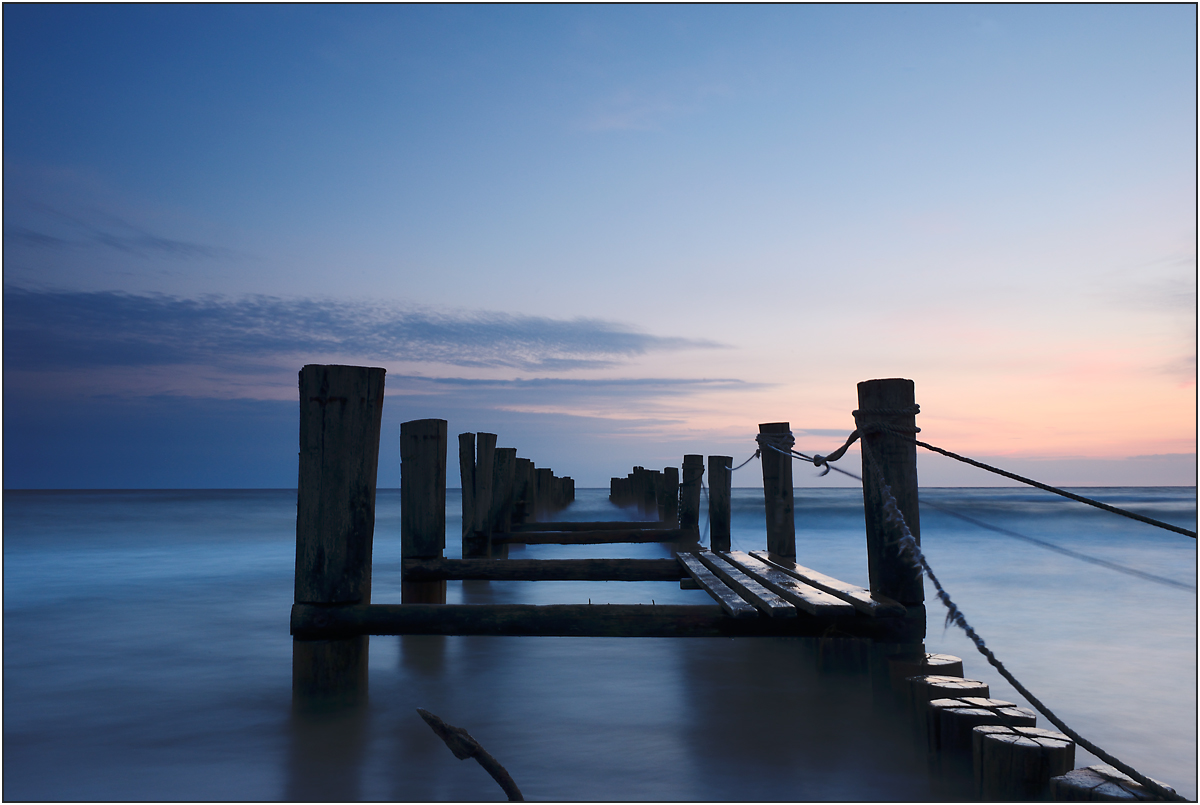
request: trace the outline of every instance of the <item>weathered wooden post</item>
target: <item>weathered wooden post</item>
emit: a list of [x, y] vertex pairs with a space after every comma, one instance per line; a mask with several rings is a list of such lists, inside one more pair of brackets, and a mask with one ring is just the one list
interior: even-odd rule
[[[888, 487], [916, 543], [920, 545], [920, 532], [916, 462], [916, 445], [910, 436], [916, 433], [915, 415], [917, 411], [913, 381], [905, 379], [867, 380], [858, 384], [859, 409], [856, 413], [860, 436], [864, 444], [862, 466], [869, 578], [871, 592], [886, 596], [907, 606], [922, 605], [924, 600], [922, 576], [918, 567], [900, 553], [901, 529], [886, 519], [884, 505], [877, 482], [879, 473], [867, 456], [868, 449], [882, 470], [882, 480]], [[898, 433], [876, 430], [880, 425]]]
[[494, 452], [494, 469], [492, 489], [492, 503], [490, 521], [488, 548], [488, 555], [494, 558], [506, 558], [508, 554], [508, 544], [492, 545], [489, 536], [494, 533], [506, 533], [511, 530], [516, 467], [516, 448], [497, 448]]
[[[402, 558], [442, 558], [445, 545], [445, 518], [447, 422], [439, 418], [402, 422], [400, 437], [401, 467], [401, 540]], [[402, 581], [402, 603], [446, 603], [446, 581]]]
[[781, 449], [790, 448], [791, 435], [790, 423], [785, 422], [759, 424], [759, 433], [763, 436], [761, 448], [761, 462], [763, 475], [766, 518], [767, 548], [769, 552], [788, 558], [796, 557], [793, 480], [791, 456], [779, 453], [767, 445], [773, 444]]
[[469, 543], [474, 526], [475, 508], [474, 499], [476, 483], [475, 478], [475, 433], [461, 433], [459, 437], [459, 458], [461, 491], [462, 525], [462, 542], [464, 554]]
[[1048, 797], [1050, 778], [1067, 774], [1074, 768], [1075, 743], [1067, 735], [1034, 727], [983, 725], [972, 729], [972, 750], [977, 796], [986, 801], [1030, 801]]
[[523, 458], [517, 458], [514, 485], [514, 504], [513, 523], [522, 523], [532, 520], [534, 515], [532, 498], [533, 492], [533, 461]]
[[479, 432], [476, 438], [475, 483], [473, 499], [474, 507], [471, 531], [465, 535], [462, 550], [463, 558], [482, 558], [488, 556], [488, 543], [490, 535], [494, 474], [496, 434]]
[[709, 496], [710, 549], [714, 551], [729, 551], [731, 547], [731, 478], [732, 456], [708, 456]]
[[680, 486], [679, 525], [680, 529], [690, 529], [696, 531], [696, 538], [699, 536], [699, 518], [702, 478], [704, 473], [704, 459], [702, 455], [686, 454], [683, 458], [682, 479]]
[[679, 469], [674, 467], [667, 467], [662, 470], [663, 488], [663, 494], [662, 521], [668, 524], [668, 528], [678, 527], [679, 507]]
[[536, 482], [537, 519], [543, 520], [552, 508], [552, 480], [553, 474], [551, 468], [535, 468]]
[[[295, 603], [300, 604], [335, 605], [369, 603], [378, 457], [385, 369], [332, 365], [306, 365], [299, 373], [300, 416]], [[298, 705], [323, 701], [358, 702], [367, 692], [368, 636], [326, 640], [293, 639], [293, 701]]]

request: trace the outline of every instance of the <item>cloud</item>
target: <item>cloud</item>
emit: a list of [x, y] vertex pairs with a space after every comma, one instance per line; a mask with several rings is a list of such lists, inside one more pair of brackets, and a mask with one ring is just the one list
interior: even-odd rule
[[722, 345], [710, 341], [645, 334], [618, 322], [583, 318], [564, 320], [490, 312], [449, 312], [409, 308], [394, 303], [299, 299], [257, 296], [234, 299], [215, 297], [192, 299], [166, 295], [136, 295], [113, 292], [50, 291], [6, 286], [4, 292], [4, 359], [6, 369], [53, 369], [205, 365], [233, 370], [315, 356], [352, 356], [355, 360], [432, 362], [469, 367], [498, 367], [543, 371], [606, 367], [652, 351], [718, 348]]
[[108, 228], [101, 228], [72, 219], [77, 225], [71, 235], [64, 237], [21, 226], [10, 226], [5, 229], [5, 239], [7, 243], [18, 244], [41, 249], [83, 249], [101, 247], [140, 257], [163, 256], [181, 259], [224, 259], [238, 256], [234, 251], [224, 248], [159, 236], [139, 229], [129, 224], [122, 224], [125, 233]]

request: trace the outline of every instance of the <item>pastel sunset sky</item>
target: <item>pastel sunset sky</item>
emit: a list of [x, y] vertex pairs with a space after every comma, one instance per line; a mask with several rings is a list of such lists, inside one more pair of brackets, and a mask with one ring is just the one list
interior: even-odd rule
[[[4, 5], [4, 487], [288, 487], [296, 485], [297, 372], [304, 363], [352, 363], [388, 369], [379, 485], [398, 486], [398, 423], [427, 416], [448, 419], [451, 434], [481, 430], [583, 486], [604, 486], [633, 466], [678, 466], [684, 452], [749, 457], [759, 422], [789, 420], [802, 451], [831, 451], [853, 427], [857, 381], [884, 376], [914, 379], [925, 440], [1060, 485], [1196, 483], [1196, 9], [1194, 5], [570, 6], [12, 5]], [[922, 452], [923, 484], [989, 486], [997, 479]], [[796, 485], [842, 484], [798, 465]], [[752, 465], [736, 485], [761, 484]]]

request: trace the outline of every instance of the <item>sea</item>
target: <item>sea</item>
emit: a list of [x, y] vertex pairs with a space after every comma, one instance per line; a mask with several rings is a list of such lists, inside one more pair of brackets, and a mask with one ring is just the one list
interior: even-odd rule
[[[289, 611], [293, 598], [296, 498], [294, 489], [292, 490], [5, 491], [3, 501], [3, 799], [8, 800], [99, 801], [319, 800], [494, 801], [505, 795], [474, 760], [459, 761], [417, 714], [419, 706], [466, 730], [509, 771], [527, 800], [920, 801], [931, 797], [929, 776], [910, 726], [893, 715], [868, 676], [837, 666], [835, 641], [793, 638], [631, 638], [376, 636], [369, 639], [369, 695], [361, 706], [314, 714], [292, 709]], [[1197, 797], [1197, 540], [1026, 488], [922, 488], [922, 548], [938, 579], [989, 647], [1023, 684], [1078, 732], [1108, 752], [1193, 799]], [[861, 489], [796, 489], [797, 561], [864, 587], [868, 585]], [[709, 603], [706, 593], [665, 582], [449, 582], [448, 603]], [[992, 696], [1028, 706], [953, 625], [927, 580], [928, 650], [962, 657], [966, 676], [989, 682]], [[398, 489], [378, 491], [373, 571], [373, 602], [400, 602], [400, 501]], [[1073, 490], [1187, 528], [1196, 529], [1196, 487], [1103, 488]], [[762, 489], [737, 488], [732, 500], [732, 545], [741, 551], [766, 548]], [[668, 546], [648, 545], [513, 547], [512, 557], [669, 557]], [[628, 519], [599, 489], [582, 489], [560, 520]], [[461, 497], [448, 490], [446, 556], [460, 556]], [[1076, 766], [1098, 762], [1079, 749]]]

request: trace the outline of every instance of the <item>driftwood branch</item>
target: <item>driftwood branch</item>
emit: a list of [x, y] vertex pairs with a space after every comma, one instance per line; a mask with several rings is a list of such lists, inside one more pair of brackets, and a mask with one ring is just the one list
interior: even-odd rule
[[465, 729], [450, 725], [434, 714], [421, 708], [417, 708], [417, 712], [431, 728], [446, 744], [458, 759], [463, 760], [473, 757], [492, 777], [501, 787], [510, 801], [524, 801], [521, 793], [508, 771], [477, 742]]

